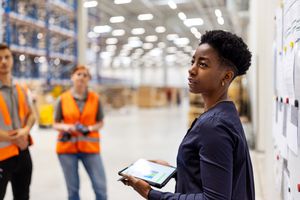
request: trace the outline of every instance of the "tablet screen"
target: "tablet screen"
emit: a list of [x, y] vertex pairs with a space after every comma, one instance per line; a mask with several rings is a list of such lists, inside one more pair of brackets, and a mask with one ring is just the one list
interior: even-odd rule
[[150, 183], [154, 183], [154, 186], [164, 186], [162, 185], [173, 176], [176, 170], [176, 168], [168, 166], [161, 165], [144, 159], [139, 159], [134, 163], [127, 168], [119, 172], [119, 174], [127, 174], [144, 180]]

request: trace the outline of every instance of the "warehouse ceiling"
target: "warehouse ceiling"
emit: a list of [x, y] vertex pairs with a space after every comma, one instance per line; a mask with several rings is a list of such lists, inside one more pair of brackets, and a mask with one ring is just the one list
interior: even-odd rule
[[[140, 59], [145, 58], [149, 60], [148, 54], [155, 55], [165, 55], [180, 54], [183, 60], [188, 59], [197, 45], [201, 36], [206, 30], [219, 29], [235, 32], [239, 34], [245, 34], [244, 28], [248, 18], [244, 16], [248, 8], [248, 0], [98, 0], [96, 8], [88, 8], [91, 16], [97, 16], [94, 21], [89, 19], [89, 31], [88, 36], [90, 41], [97, 41], [98, 51], [100, 48], [101, 58], [107, 58], [126, 57], [132, 59]], [[91, 2], [91, 0], [86, 0], [86, 2]]]

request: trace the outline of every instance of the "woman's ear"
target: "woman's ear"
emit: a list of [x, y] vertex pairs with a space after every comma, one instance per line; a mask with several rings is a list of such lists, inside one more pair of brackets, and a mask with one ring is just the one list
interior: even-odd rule
[[226, 70], [223, 80], [225, 82], [229, 84], [234, 78], [234, 72], [231, 70]]

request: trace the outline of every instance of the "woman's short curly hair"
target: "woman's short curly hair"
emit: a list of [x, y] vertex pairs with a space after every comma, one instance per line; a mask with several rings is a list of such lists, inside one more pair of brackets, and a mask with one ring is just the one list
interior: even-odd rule
[[200, 44], [199, 45], [207, 43], [208, 44], [214, 48], [218, 53], [222, 62], [226, 65], [234, 69], [237, 76], [245, 74], [246, 72], [249, 68], [251, 64], [251, 53], [248, 48], [248, 47], [240, 37], [232, 33], [221, 30], [213, 30], [211, 31], [207, 31], [201, 38]]

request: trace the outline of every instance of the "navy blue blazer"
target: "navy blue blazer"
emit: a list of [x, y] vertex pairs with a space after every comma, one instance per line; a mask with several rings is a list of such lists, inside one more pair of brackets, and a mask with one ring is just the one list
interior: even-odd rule
[[175, 193], [163, 192], [155, 190], [149, 191], [148, 200], [255, 200], [254, 181], [251, 160], [243, 128], [237, 111], [232, 101], [225, 101], [219, 103], [200, 116], [194, 123], [185, 136], [179, 147], [177, 158], [177, 176]]

